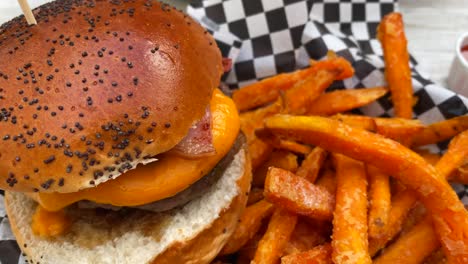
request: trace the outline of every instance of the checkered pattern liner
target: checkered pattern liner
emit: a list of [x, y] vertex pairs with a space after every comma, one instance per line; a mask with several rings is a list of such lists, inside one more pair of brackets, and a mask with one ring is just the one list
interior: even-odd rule
[[[355, 77], [334, 83], [328, 90], [370, 87], [385, 85], [383, 71], [384, 67], [383, 54], [380, 44], [376, 38], [376, 29], [383, 16], [393, 11], [398, 11], [398, 6], [395, 0], [350, 0], [344, 1], [330, 0], [207, 0], [191, 4], [187, 12], [197, 19], [205, 26], [216, 32], [234, 35], [241, 42], [241, 46], [232, 46], [228, 49], [223, 43], [223, 56], [239, 55], [233, 58], [233, 68], [224, 78], [225, 84], [231, 89], [238, 89], [246, 85], [279, 73], [291, 71], [308, 66], [310, 59], [320, 60], [324, 58], [328, 50], [332, 50], [352, 63], [356, 71]], [[414, 91], [419, 100], [414, 108], [414, 116], [426, 123], [431, 123], [456, 116], [468, 114], [468, 99], [435, 84], [418, 70], [417, 62], [412, 56], [410, 61]], [[377, 102], [356, 111], [370, 116], [393, 116], [393, 108], [388, 95]], [[456, 191], [465, 204], [468, 204], [468, 186], [454, 185]], [[442, 151], [446, 149], [448, 141], [428, 148], [434, 151]], [[216, 38], [219, 42], [226, 43], [222, 38]]]
[[[329, 90], [369, 87], [384, 85], [382, 50], [379, 43], [375, 38], [377, 25], [384, 15], [398, 9], [396, 1], [391, 0], [240, 0], [209, 0], [205, 1], [195, 1], [188, 7], [188, 13], [195, 18], [213, 34], [224, 56], [233, 59], [233, 69], [222, 78], [227, 89], [236, 89], [261, 79], [283, 72], [288, 72], [307, 66], [309, 59], [318, 60], [324, 58], [328, 50], [333, 50], [353, 63], [356, 73], [354, 77], [334, 84]], [[419, 100], [414, 109], [414, 115], [426, 123], [438, 121], [452, 117], [467, 114], [468, 100], [465, 98], [435, 84], [417, 70], [417, 62], [411, 57], [411, 62], [414, 91]], [[25, 263], [9, 227], [8, 219], [3, 206], [3, 196], [0, 194], [0, 263], [7, 264]], [[375, 103], [358, 110], [358, 112], [375, 116], [393, 116], [393, 110], [389, 98], [385, 97]], [[468, 204], [468, 186], [453, 185], [463, 203]], [[447, 142], [432, 146], [432, 150], [445, 150]]]

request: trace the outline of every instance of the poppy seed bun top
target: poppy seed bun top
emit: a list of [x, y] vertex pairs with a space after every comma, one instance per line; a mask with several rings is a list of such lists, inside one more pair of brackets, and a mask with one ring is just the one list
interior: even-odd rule
[[23, 16], [16, 18], [0, 27], [0, 189], [27, 192], [72, 192], [91, 187], [115, 177], [156, 155], [169, 150], [182, 140], [192, 125], [203, 116], [208, 105], [214, 88], [218, 85], [222, 71], [221, 55], [212, 37], [195, 21], [173, 8], [155, 1], [76, 1], [53, 1], [34, 10], [39, 25], [28, 26]]

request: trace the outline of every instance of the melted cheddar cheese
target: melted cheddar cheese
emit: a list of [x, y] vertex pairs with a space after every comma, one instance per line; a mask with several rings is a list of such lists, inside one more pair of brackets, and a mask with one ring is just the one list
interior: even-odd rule
[[110, 204], [116, 206], [137, 206], [160, 200], [172, 196], [185, 189], [212, 170], [215, 166], [228, 152], [236, 139], [240, 126], [238, 112], [232, 100], [216, 88], [213, 94], [210, 104], [212, 119], [212, 128], [213, 144], [217, 154], [211, 156], [192, 159], [185, 158], [173, 153], [167, 153], [160, 156], [158, 161], [145, 165], [140, 165], [135, 169], [127, 172], [115, 179], [101, 184], [96, 187], [72, 193], [37, 193], [29, 195], [34, 199], [45, 209], [49, 211], [56, 211], [81, 200], [87, 200], [102, 204]]
[[51, 212], [46, 210], [40, 206], [38, 206], [32, 218], [32, 224], [31, 226], [34, 234], [43, 237], [52, 237], [60, 235], [67, 231], [71, 224], [71, 223], [66, 214], [63, 210], [55, 212]]

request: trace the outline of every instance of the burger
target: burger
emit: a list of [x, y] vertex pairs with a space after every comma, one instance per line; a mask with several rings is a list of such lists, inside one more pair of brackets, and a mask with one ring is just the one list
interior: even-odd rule
[[0, 189], [5, 190], [5, 205], [12, 229], [22, 251], [31, 263], [208, 263], [216, 256], [232, 233], [245, 206], [251, 178], [249, 161], [243, 137], [239, 132], [239, 116], [233, 101], [217, 88], [224, 70], [222, 56], [212, 36], [194, 20], [174, 8], [160, 2], [137, 0], [67, 0], [48, 3], [34, 10], [38, 25], [29, 26], [22, 15], [0, 26]]

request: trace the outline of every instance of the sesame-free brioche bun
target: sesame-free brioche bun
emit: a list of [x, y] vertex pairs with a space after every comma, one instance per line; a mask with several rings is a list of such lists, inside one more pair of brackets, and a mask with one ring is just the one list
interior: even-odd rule
[[0, 189], [22, 192], [73, 192], [94, 186], [115, 177], [154, 156], [170, 149], [183, 139], [192, 125], [204, 115], [214, 89], [218, 84], [223, 70], [221, 54], [211, 35], [196, 22], [176, 9], [155, 1], [138, 0], [124, 1], [57, 1], [41, 6], [34, 10], [38, 25], [28, 26], [24, 17], [18, 17], [0, 27]]
[[31, 263], [71, 264], [75, 263], [86, 264], [97, 263], [102, 264], [120, 263], [124, 264], [143, 263], [163, 264], [184, 263], [195, 263], [200, 264], [209, 263], [219, 252], [232, 234], [245, 207], [250, 187], [251, 175], [250, 161], [245, 146], [236, 155], [219, 180], [208, 189], [202, 197], [194, 200], [180, 208], [162, 213], [156, 213], [140, 210], [136, 210], [124, 212], [107, 210], [83, 209], [73, 207], [67, 208], [67, 213], [73, 215], [74, 220], [70, 231], [53, 239], [46, 239], [34, 235], [31, 229], [31, 219], [37, 204], [22, 193], [12, 192], [5, 192], [5, 203], [11, 226], [21, 249]]

